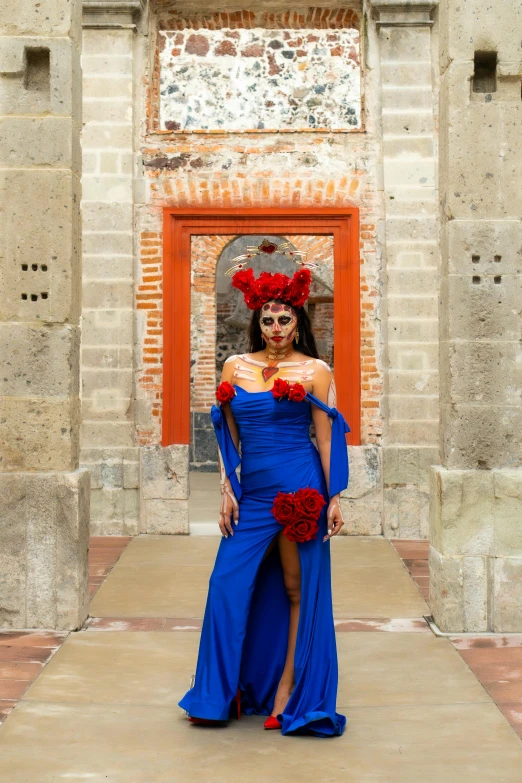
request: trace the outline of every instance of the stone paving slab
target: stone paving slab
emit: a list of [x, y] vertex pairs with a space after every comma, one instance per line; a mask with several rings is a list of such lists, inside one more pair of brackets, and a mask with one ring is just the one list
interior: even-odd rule
[[[219, 540], [212, 537], [149, 536], [137, 538], [130, 543], [92, 600], [90, 614], [96, 617], [202, 617], [207, 596], [208, 582]], [[430, 613], [428, 607], [391, 544], [383, 538], [361, 538], [343, 537], [332, 541], [332, 576], [335, 617], [340, 619], [382, 617], [418, 618]]]
[[6, 783], [55, 783], [60, 780], [112, 783], [230, 783], [231, 779], [256, 783], [297, 781], [304, 783], [462, 783], [519, 783], [522, 766], [522, 743], [493, 703], [376, 707], [339, 708], [347, 714], [348, 724], [343, 736], [328, 740], [307, 737], [291, 738], [262, 730], [262, 717], [232, 721], [223, 729], [211, 729], [190, 725], [177, 707], [35, 702], [23, 701], [19, 703], [0, 730], [0, 779]]
[[[175, 705], [188, 688], [191, 675], [194, 671], [199, 643], [199, 634], [181, 631], [176, 633], [116, 631], [109, 633], [72, 633], [24, 696], [23, 700], [52, 702], [153, 704], [165, 706]], [[405, 705], [423, 705], [447, 703], [491, 702], [490, 698], [449, 641], [430, 634], [395, 633], [381, 634], [360, 632], [337, 634], [337, 643], [340, 675], [338, 701], [346, 706]]]

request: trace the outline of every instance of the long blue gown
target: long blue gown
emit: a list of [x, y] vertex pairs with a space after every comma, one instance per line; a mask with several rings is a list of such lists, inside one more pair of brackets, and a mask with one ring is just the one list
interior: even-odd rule
[[[234, 445], [221, 406], [212, 406], [212, 418], [226, 471], [239, 501], [239, 524], [233, 526], [234, 535], [221, 539], [209, 584], [194, 685], [178, 704], [191, 715], [211, 719], [226, 720], [239, 685], [242, 710], [246, 714], [267, 715], [271, 713], [286, 657], [290, 608], [277, 547], [264, 559], [268, 545], [283, 529], [271, 513], [273, 501], [279, 491], [289, 493], [308, 486], [317, 490], [328, 500], [327, 489], [319, 454], [309, 435], [312, 403], [326, 411], [332, 420], [332, 441], [330, 471], [330, 488], [333, 496], [348, 484], [348, 464], [345, 434], [349, 429], [341, 414], [309, 393], [303, 402], [275, 399], [271, 391], [251, 393], [236, 385], [236, 395], [230, 403], [239, 431], [241, 446], [241, 459]], [[294, 661], [295, 686], [283, 713], [279, 715], [283, 734], [310, 734], [325, 738], [343, 733], [346, 717], [336, 712], [338, 669], [332, 607], [330, 554], [330, 540], [323, 542], [327, 527], [325, 505], [319, 520], [319, 531], [315, 539], [298, 544], [301, 570], [301, 602]], [[240, 483], [234, 471], [241, 462]]]

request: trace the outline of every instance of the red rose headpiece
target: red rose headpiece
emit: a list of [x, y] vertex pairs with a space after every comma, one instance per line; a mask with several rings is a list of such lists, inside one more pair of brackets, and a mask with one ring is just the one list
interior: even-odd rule
[[232, 278], [232, 285], [243, 293], [245, 302], [248, 308], [254, 310], [258, 309], [269, 300], [280, 299], [294, 307], [302, 307], [309, 295], [311, 276], [309, 269], [305, 268], [298, 269], [292, 279], [281, 273], [262, 272], [256, 280], [252, 268], [236, 271]]

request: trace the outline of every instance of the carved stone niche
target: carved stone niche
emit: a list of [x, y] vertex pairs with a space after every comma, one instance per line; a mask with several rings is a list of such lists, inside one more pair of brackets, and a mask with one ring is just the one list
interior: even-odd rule
[[376, 20], [377, 26], [412, 26], [427, 25], [429, 26], [433, 24], [431, 17], [434, 10], [439, 5], [439, 0], [370, 0], [370, 6], [372, 10], [372, 14]]
[[83, 0], [82, 6], [83, 16], [83, 27], [105, 28], [109, 27], [122, 28], [130, 25], [132, 26], [144, 16], [148, 4], [147, 0]]

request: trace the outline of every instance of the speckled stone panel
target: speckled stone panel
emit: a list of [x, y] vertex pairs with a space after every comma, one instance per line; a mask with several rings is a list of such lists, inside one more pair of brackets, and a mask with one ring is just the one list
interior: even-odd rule
[[328, 129], [344, 131], [359, 130], [361, 125], [359, 31], [353, 28], [338, 30], [320, 29], [274, 30], [257, 28], [236, 30], [231, 29], [165, 32], [160, 33], [160, 126], [162, 130], [181, 131], [259, 131]]

